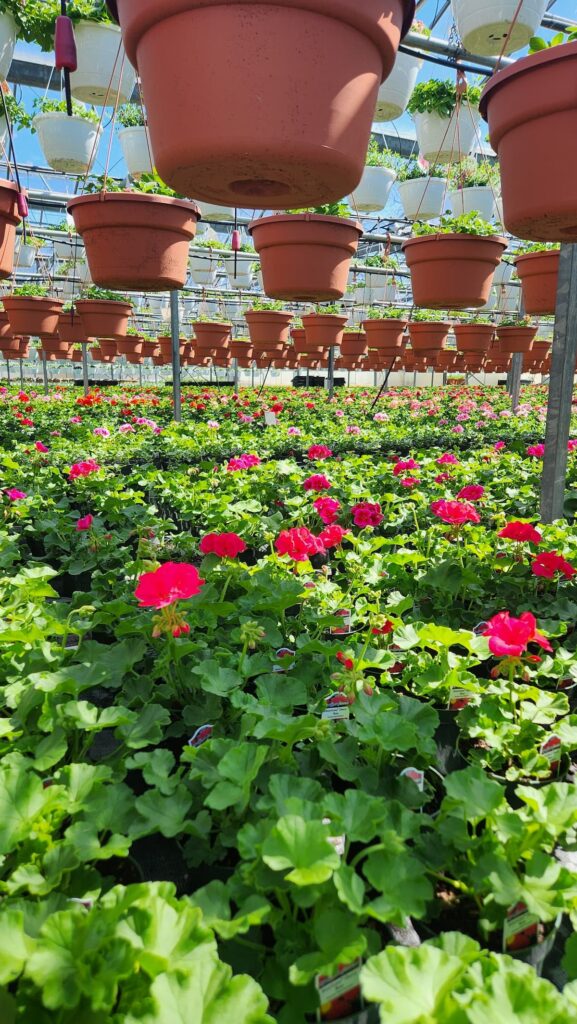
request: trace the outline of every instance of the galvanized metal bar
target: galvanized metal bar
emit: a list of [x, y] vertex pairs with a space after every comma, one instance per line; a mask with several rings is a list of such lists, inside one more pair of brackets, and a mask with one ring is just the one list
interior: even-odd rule
[[519, 404], [522, 371], [523, 367], [523, 353], [513, 353], [510, 375], [510, 391], [512, 407], [513, 412], [515, 412]]
[[171, 290], [170, 295], [171, 329], [172, 349], [173, 396], [173, 415], [175, 422], [182, 422], [181, 384], [180, 383], [180, 354], [179, 350], [180, 344], [179, 301], [179, 294], [178, 290]]
[[43, 375], [44, 391], [45, 395], [48, 395], [49, 391], [48, 373], [47, 368], [47, 364], [46, 353], [42, 351], [41, 354], [42, 363], [43, 371]]
[[328, 375], [327, 380], [329, 396], [332, 400], [334, 393], [334, 374], [335, 352], [334, 348], [332, 345], [329, 349], [328, 358]]
[[541, 518], [544, 523], [550, 523], [563, 517], [567, 466], [567, 445], [570, 431], [573, 389], [577, 352], [577, 244], [561, 244], [556, 311], [549, 390], [544, 459], [541, 487]]
[[239, 386], [239, 368], [238, 359], [234, 359], [234, 394], [238, 396]]
[[82, 346], [82, 362], [83, 384], [84, 396], [88, 395], [89, 388], [88, 371], [88, 353], [87, 355], [88, 343], [83, 341]]

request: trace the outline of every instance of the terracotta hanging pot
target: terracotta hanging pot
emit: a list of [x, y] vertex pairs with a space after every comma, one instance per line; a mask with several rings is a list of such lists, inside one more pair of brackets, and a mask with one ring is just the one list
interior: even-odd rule
[[353, 332], [345, 332], [340, 347], [340, 352], [342, 357], [346, 357], [351, 356], [357, 359], [367, 354], [368, 346], [367, 336], [364, 331], [357, 331]]
[[160, 346], [156, 341], [152, 340], [145, 340], [143, 343], [143, 354], [145, 358], [151, 358], [155, 356], [160, 354]]
[[323, 351], [323, 346], [321, 345], [313, 344], [307, 339], [305, 329], [303, 328], [293, 328], [291, 332], [291, 337], [295, 353], [300, 354], [320, 355]]
[[342, 298], [346, 291], [351, 260], [355, 253], [362, 233], [362, 227], [358, 222], [343, 218], [310, 214], [287, 214], [267, 217], [252, 221], [248, 228], [260, 257], [265, 294], [273, 298], [303, 301], [328, 301]]
[[62, 309], [63, 303], [57, 299], [32, 296], [7, 295], [3, 297], [4, 308], [9, 320], [12, 332], [17, 335], [24, 335], [35, 336], [56, 334], [59, 317]]
[[99, 341], [99, 347], [102, 355], [111, 358], [115, 358], [118, 354], [117, 343], [115, 339], [100, 338]]
[[242, 341], [233, 341], [230, 344], [230, 353], [232, 357], [238, 360], [245, 360], [250, 361], [253, 353], [253, 348], [250, 342]]
[[13, 332], [11, 328], [10, 323], [8, 316], [5, 312], [0, 311], [0, 340], [13, 337]]
[[142, 365], [144, 362], [144, 356], [140, 354], [136, 353], [126, 353], [126, 358], [128, 363], [132, 365]]
[[449, 322], [439, 321], [410, 321], [408, 326], [413, 352], [440, 350], [445, 347], [446, 342], [451, 325]]
[[456, 347], [459, 352], [466, 353], [483, 353], [488, 352], [495, 335], [495, 326], [491, 324], [456, 324], [453, 329], [456, 337]]
[[59, 355], [62, 359], [70, 349], [70, 343], [56, 337], [56, 338], [43, 337], [41, 340], [41, 350], [48, 354]]
[[478, 308], [488, 301], [494, 273], [507, 246], [507, 239], [497, 236], [487, 237], [453, 233], [445, 234], [417, 236], [404, 242], [402, 246], [411, 277], [414, 304], [421, 307], [454, 309], [465, 308]]
[[121, 338], [125, 337], [132, 308], [131, 304], [123, 301], [96, 299], [85, 299], [76, 301], [76, 310], [80, 318], [84, 335], [89, 338], [96, 337]]
[[440, 370], [445, 371], [455, 368], [457, 365], [457, 351], [445, 350], [438, 351], [437, 356], [437, 365]]
[[544, 251], [524, 254], [516, 258], [515, 265], [522, 289], [524, 306], [526, 314], [554, 314], [556, 309], [557, 286], [560, 254], [559, 250]]
[[536, 336], [538, 327], [497, 327], [497, 335], [500, 348], [502, 354], [529, 353], [532, 349], [534, 340]]
[[158, 367], [168, 365], [170, 364], [171, 360], [164, 356], [165, 355], [159, 354], [161, 355], [156, 355], [152, 357], [153, 365]]
[[406, 343], [405, 329], [408, 321], [400, 319], [368, 319], [361, 322], [367, 337], [369, 347], [388, 352], [401, 352]]
[[337, 369], [345, 369], [351, 371], [356, 371], [361, 369], [361, 362], [353, 356], [341, 356], [336, 362]]
[[58, 321], [58, 335], [61, 340], [71, 344], [75, 342], [87, 342], [88, 338], [84, 335], [79, 314], [76, 312], [64, 312], [60, 314]]
[[143, 355], [144, 341], [143, 337], [132, 335], [128, 335], [123, 339], [118, 339], [116, 342], [117, 351], [119, 355], [123, 355], [127, 357], [132, 356], [139, 356]]
[[288, 341], [290, 325], [293, 318], [292, 314], [275, 310], [248, 310], [245, 315], [251, 341], [256, 346], [265, 345], [266, 351], [281, 351]]
[[[160, 346], [160, 350], [163, 355], [172, 359], [172, 336], [158, 336], [158, 342]], [[179, 355], [181, 359], [185, 352], [186, 338], [179, 338]]]
[[488, 122], [491, 145], [498, 154], [501, 176], [504, 225], [511, 234], [533, 241], [577, 241], [577, 177], [574, 172], [577, 162], [577, 105], [575, 101], [574, 85], [577, 78], [577, 41], [547, 49], [523, 58], [492, 76], [481, 95], [480, 110]]
[[193, 326], [196, 342], [196, 347], [201, 350], [215, 348], [227, 347], [231, 340], [231, 336], [232, 324], [228, 323], [214, 322], [193, 322]]
[[534, 340], [531, 355], [536, 363], [541, 363], [549, 356], [551, 349], [550, 341], [539, 339]]
[[332, 314], [312, 313], [304, 315], [302, 319], [306, 340], [312, 345], [320, 346], [321, 350], [340, 346], [342, 342], [344, 329], [349, 317]]
[[181, 288], [187, 279], [189, 246], [195, 235], [200, 212], [193, 202], [168, 197], [127, 192], [115, 193], [106, 192], [79, 196], [69, 201], [68, 210], [73, 216], [76, 228], [84, 243], [88, 265], [93, 282], [100, 287], [123, 290], [162, 291]]
[[119, 20], [128, 57], [140, 74], [155, 164], [162, 179], [180, 193], [229, 206], [276, 209], [316, 205], [338, 200], [353, 191], [361, 179], [379, 87], [392, 69], [399, 43], [412, 22], [415, 0], [341, 0], [336, 4], [321, 0], [235, 0], [108, 0], [109, 10]]
[[15, 183], [5, 180], [0, 180], [0, 279], [5, 279], [11, 275], [14, 267], [14, 255], [16, 239], [16, 228], [21, 220], [18, 210], [18, 189]]

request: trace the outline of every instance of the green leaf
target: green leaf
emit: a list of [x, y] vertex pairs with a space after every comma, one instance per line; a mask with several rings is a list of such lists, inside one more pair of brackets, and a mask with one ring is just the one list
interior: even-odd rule
[[481, 768], [472, 766], [460, 771], [450, 773], [445, 779], [447, 798], [443, 803], [451, 810], [453, 805], [458, 805], [466, 816], [467, 820], [474, 821], [485, 817], [493, 811], [503, 802], [504, 792], [500, 783], [489, 779]]
[[135, 802], [135, 809], [148, 827], [144, 830], [135, 822], [135, 830], [137, 835], [159, 832], [167, 838], [171, 838], [186, 830], [188, 814], [192, 805], [192, 797], [184, 784], [180, 784], [169, 796], [164, 796], [159, 790], [150, 790], [138, 797]]
[[390, 947], [367, 962], [361, 973], [361, 986], [365, 998], [372, 1002], [378, 1002], [381, 1007], [381, 1020], [390, 1024], [449, 1024], [454, 1018], [456, 1006], [451, 996], [467, 966], [460, 959], [432, 946], [423, 945], [417, 948]]
[[316, 885], [327, 881], [340, 864], [340, 858], [328, 840], [328, 828], [318, 821], [306, 821], [301, 817], [294, 814], [281, 818], [269, 834], [262, 847], [262, 860], [274, 871], [290, 870], [286, 876], [287, 880], [299, 886]]
[[35, 942], [26, 935], [24, 928], [24, 914], [19, 911], [7, 909], [0, 916], [0, 985], [4, 986], [9, 984], [21, 975], [26, 962], [34, 948]]
[[406, 918], [411, 916], [424, 917], [428, 901], [432, 899], [434, 891], [423, 865], [406, 851], [400, 854], [395, 851], [380, 851], [372, 854], [366, 859], [363, 870], [367, 879], [380, 895], [365, 907], [366, 912], [377, 920], [404, 925]]
[[267, 1001], [261, 989], [253, 979], [243, 976], [231, 977], [232, 973], [228, 966], [216, 961], [202, 960], [187, 974], [162, 974], [153, 983], [151, 993], [155, 1007], [150, 1013], [140, 1007], [134, 1016], [130, 1012], [126, 1016], [124, 1024], [224, 1024], [228, 1022], [236, 1024], [274, 1024], [273, 1019], [266, 1014]]

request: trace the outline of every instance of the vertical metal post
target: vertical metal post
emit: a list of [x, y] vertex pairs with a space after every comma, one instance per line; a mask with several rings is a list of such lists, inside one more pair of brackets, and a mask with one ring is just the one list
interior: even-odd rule
[[306, 385], [307, 389], [309, 387], [310, 371], [308, 366], [307, 365], [306, 372]]
[[447, 383], [448, 374], [447, 371], [444, 371], [442, 375], [442, 384], [445, 386]]
[[510, 390], [513, 413], [517, 408], [519, 403], [521, 384], [521, 378], [523, 366], [523, 353], [513, 353], [510, 375]]
[[432, 387], [434, 384], [435, 369], [433, 366], [431, 369], [431, 377], [430, 386]]
[[114, 379], [114, 364], [112, 361], [110, 364], [110, 378], [112, 382]]
[[6, 358], [7, 379], [7, 382], [10, 387], [11, 381], [10, 366], [8, 358]]
[[19, 360], [20, 379], [20, 383], [22, 390], [24, 387], [24, 379], [23, 360], [21, 357]]
[[351, 373], [350, 368], [347, 372], [347, 387], [350, 388], [351, 384]]
[[42, 351], [41, 354], [43, 372], [44, 392], [47, 396], [49, 392], [48, 379], [47, 364], [46, 353]]
[[88, 372], [88, 342], [82, 342], [82, 366], [83, 384], [84, 396], [88, 394], [89, 387]]
[[139, 385], [142, 386], [142, 364], [139, 363], [138, 365], [139, 381]]
[[376, 387], [377, 387], [378, 377], [377, 371], [374, 371], [373, 374], [373, 386]]
[[332, 345], [329, 349], [328, 360], [328, 386], [329, 398], [333, 399], [332, 398], [334, 393], [334, 369], [335, 355], [334, 348]]
[[541, 489], [541, 519], [545, 524], [563, 517], [567, 466], [567, 444], [570, 430], [573, 388], [577, 351], [577, 244], [561, 244], [555, 322], [552, 352], [552, 363], [550, 376], [544, 462]]
[[417, 379], [417, 373], [416, 369], [413, 373], [413, 387], [416, 387]]
[[239, 386], [239, 368], [238, 359], [234, 359], [234, 394], [238, 396]]
[[251, 386], [254, 391], [255, 385], [255, 368], [254, 363], [253, 361], [251, 368]]
[[182, 417], [181, 393], [180, 374], [180, 355], [179, 351], [180, 343], [179, 302], [179, 294], [178, 290], [171, 290], [170, 295], [171, 327], [172, 347], [173, 398], [174, 410], [174, 418], [175, 422], [182, 422]]

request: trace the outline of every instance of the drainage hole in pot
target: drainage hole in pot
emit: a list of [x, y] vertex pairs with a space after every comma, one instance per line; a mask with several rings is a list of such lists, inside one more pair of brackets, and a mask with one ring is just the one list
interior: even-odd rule
[[288, 188], [287, 184], [282, 182], [265, 179], [247, 179], [230, 182], [230, 191], [242, 194], [256, 196], [276, 195], [286, 192]]

